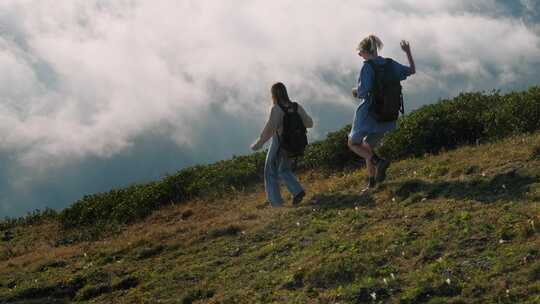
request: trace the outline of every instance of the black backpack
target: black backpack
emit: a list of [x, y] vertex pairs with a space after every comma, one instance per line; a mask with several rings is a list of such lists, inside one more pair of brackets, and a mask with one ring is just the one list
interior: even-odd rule
[[290, 107], [285, 107], [280, 104], [278, 104], [284, 113], [282, 133], [280, 137], [280, 148], [286, 152], [288, 156], [293, 157], [302, 156], [307, 145], [307, 130], [301, 117], [298, 112], [298, 104], [293, 102]]
[[384, 122], [396, 121], [398, 119], [399, 113], [404, 114], [402, 88], [400, 82], [399, 75], [393, 71], [393, 60], [389, 58], [385, 58], [385, 63], [380, 65], [370, 60], [366, 61], [373, 69], [375, 73], [375, 79], [372, 90], [370, 93], [373, 98], [373, 102], [371, 106], [370, 111], [377, 121]]

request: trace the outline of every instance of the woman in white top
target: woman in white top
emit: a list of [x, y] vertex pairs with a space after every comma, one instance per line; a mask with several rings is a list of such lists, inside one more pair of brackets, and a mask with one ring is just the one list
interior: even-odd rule
[[[293, 196], [292, 204], [295, 205], [299, 204], [305, 195], [305, 191], [293, 173], [290, 166], [290, 160], [287, 155], [281, 150], [279, 145], [280, 137], [283, 131], [283, 118], [285, 113], [281, 108], [291, 108], [293, 104], [288, 95], [285, 85], [279, 82], [272, 86], [271, 91], [273, 105], [272, 105], [269, 118], [257, 141], [250, 147], [255, 151], [261, 149], [265, 142], [272, 138], [272, 142], [267, 154], [264, 171], [265, 183], [265, 187], [269, 203], [274, 207], [280, 207], [284, 204], [280, 193], [279, 182], [279, 177], [283, 180], [289, 191]], [[306, 128], [311, 128], [313, 124], [312, 118], [306, 113], [302, 106], [298, 105], [297, 110]]]

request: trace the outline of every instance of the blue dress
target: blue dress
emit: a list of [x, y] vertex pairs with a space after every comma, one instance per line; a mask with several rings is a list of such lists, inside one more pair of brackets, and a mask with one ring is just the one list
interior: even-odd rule
[[[396, 122], [379, 122], [370, 114], [369, 109], [373, 101], [369, 94], [373, 86], [375, 75], [373, 68], [369, 64], [364, 61], [363, 65], [360, 72], [357, 89], [358, 97], [361, 101], [355, 113], [351, 131], [349, 136], [354, 143], [362, 143], [363, 138], [369, 134], [380, 133], [385, 133], [395, 129], [396, 127]], [[393, 71], [398, 74], [401, 81], [405, 80], [409, 76], [411, 75], [411, 69], [393, 60]], [[379, 56], [374, 59], [375, 64], [384, 64], [385, 58]]]

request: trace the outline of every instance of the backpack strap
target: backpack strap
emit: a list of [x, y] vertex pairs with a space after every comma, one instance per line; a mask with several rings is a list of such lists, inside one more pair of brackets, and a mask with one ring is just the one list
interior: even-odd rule
[[294, 112], [298, 112], [298, 103], [294, 102], [292, 102], [292, 108]]
[[[377, 87], [381, 87], [382, 85], [382, 83], [376, 83], [378, 78], [377, 79], [379, 67], [377, 67], [381, 65], [377, 65], [372, 59], [370, 59], [366, 61], [365, 62], [370, 65], [373, 71], [374, 75], [374, 81], [372, 89], [369, 92], [370, 95], [373, 95], [376, 88]], [[385, 59], [385, 63], [383, 66], [383, 73], [384, 73], [386, 69], [385, 69], [387, 61], [387, 59]], [[383, 78], [379, 77], [379, 81], [382, 81], [382, 79]]]
[[282, 111], [286, 113], [288, 111], [286, 110], [287, 108], [283, 106], [283, 105], [278, 102], [277, 103], [277, 104], [280, 108]]
[[[370, 65], [375, 73], [376, 73], [377, 69], [377, 64], [373, 61], [375, 60], [370, 59], [366, 61], [365, 62]], [[384, 58], [384, 62], [383, 67], [384, 65], [384, 70], [386, 70], [386, 67], [391, 65], [392, 63], [393, 65], [393, 59], [389, 58]]]
[[[277, 135], [278, 141], [278, 150], [277, 154], [279, 157], [279, 154], [281, 150], [281, 137], [278, 131], [276, 131], [275, 134]], [[277, 104], [284, 113], [285, 116], [288, 112], [288, 107], [283, 106], [281, 103], [277, 102]]]
[[282, 110], [285, 114], [290, 113], [289, 110], [290, 109], [294, 110], [293, 111], [293, 113], [298, 111], [298, 103], [294, 102], [289, 103], [293, 106], [287, 107], [283, 106], [282, 104], [278, 103], [277, 104]]
[[[403, 94], [401, 94], [400, 97], [400, 108], [399, 112], [403, 115], [405, 114], [404, 109]], [[390, 69], [391, 65], [393, 65], [394, 61], [394, 60], [390, 58], [386, 58], [385, 62], [386, 66]]]
[[376, 65], [372, 59], [368, 59], [370, 60], [365, 61], [370, 67], [371, 65], [371, 67], [375, 74], [376, 70], [376, 66], [374, 65]]
[[[401, 93], [400, 98], [400, 108], [399, 112], [403, 115], [404, 115], [404, 107], [403, 96]], [[389, 70], [394, 61], [390, 58], [386, 58], [385, 61], [385, 66], [387, 66]]]

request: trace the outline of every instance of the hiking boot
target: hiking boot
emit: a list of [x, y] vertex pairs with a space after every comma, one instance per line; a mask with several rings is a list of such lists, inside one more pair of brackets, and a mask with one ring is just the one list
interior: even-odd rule
[[301, 192], [294, 196], [293, 200], [292, 201], [292, 205], [295, 206], [299, 204], [303, 199], [305, 195], [305, 191], [301, 191]]
[[256, 205], [256, 209], [263, 209], [271, 207], [271, 204], [267, 201], [264, 202]]
[[375, 188], [377, 183], [375, 177], [369, 177], [368, 182], [366, 186], [361, 192], [366, 192], [371, 189]]
[[380, 183], [384, 181], [386, 177], [386, 172], [391, 162], [385, 159], [380, 159], [376, 165], [376, 176], [375, 178], [376, 182]]

